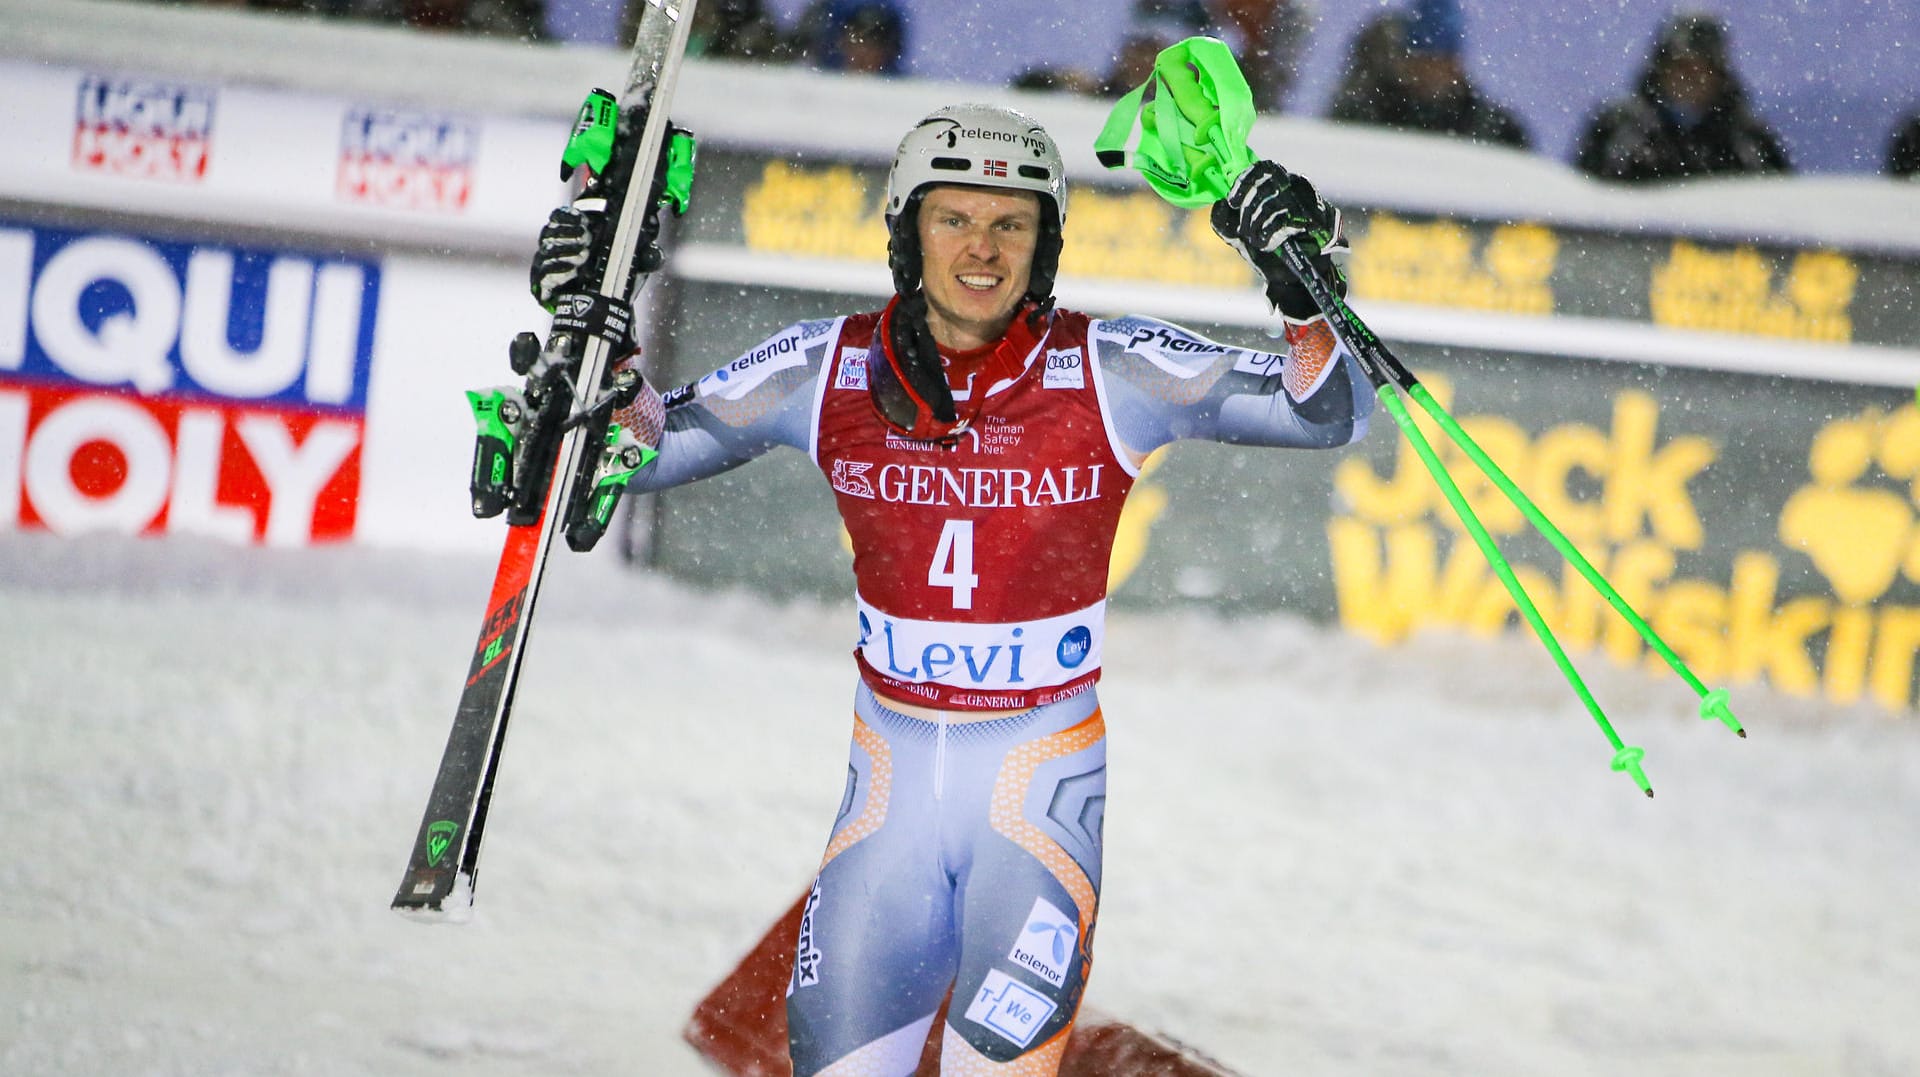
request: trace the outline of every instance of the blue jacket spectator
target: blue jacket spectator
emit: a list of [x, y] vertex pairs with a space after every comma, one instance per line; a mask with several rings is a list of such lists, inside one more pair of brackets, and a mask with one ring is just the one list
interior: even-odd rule
[[906, 14], [894, 0], [818, 0], [801, 18], [799, 33], [809, 63], [824, 70], [889, 75], [903, 75], [907, 38]]
[[1414, 0], [1403, 22], [1393, 15], [1380, 17], [1365, 27], [1351, 49], [1349, 70], [1330, 113], [1332, 119], [1454, 135], [1471, 140], [1527, 148], [1531, 140], [1515, 114], [1487, 98], [1472, 82], [1463, 65], [1464, 26], [1458, 0]]

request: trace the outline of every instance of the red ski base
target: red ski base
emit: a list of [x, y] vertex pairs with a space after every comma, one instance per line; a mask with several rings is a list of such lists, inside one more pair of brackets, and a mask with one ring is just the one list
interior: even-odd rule
[[[736, 968], [696, 1007], [683, 1033], [684, 1038], [722, 1071], [739, 1077], [793, 1077], [786, 1046], [785, 991], [792, 970], [793, 948], [805, 899], [804, 894], [759, 941]], [[1059, 1077], [1238, 1077], [1234, 1072], [1184, 1046], [1083, 1008], [1063, 1056]], [[944, 1022], [944, 1007], [930, 1034], [915, 1077], [938, 1077], [941, 1029]]]

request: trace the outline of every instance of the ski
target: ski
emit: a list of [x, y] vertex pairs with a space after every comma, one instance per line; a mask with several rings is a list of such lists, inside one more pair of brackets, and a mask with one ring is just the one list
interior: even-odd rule
[[563, 159], [562, 176], [573, 180], [574, 206], [604, 208], [611, 231], [591, 263], [599, 272], [597, 293], [565, 297], [559, 304], [544, 348], [531, 332], [518, 335], [508, 349], [514, 373], [527, 376], [523, 387], [468, 394], [479, 426], [472, 487], [476, 515], [506, 514], [508, 529], [481, 629], [442, 758], [393, 908], [403, 914], [429, 920], [459, 921], [470, 913], [481, 842], [544, 568], [556, 534], [564, 532], [572, 549], [588, 550], [604, 531], [624, 482], [646, 462], [648, 451], [608, 435], [612, 408], [630, 400], [638, 381], [609, 373], [632, 333], [630, 300], [661, 260], [654, 242], [662, 200], [684, 213], [692, 162], [692, 139], [669, 125], [667, 114], [690, 29], [695, 0], [645, 0], [625, 87], [618, 98], [599, 89], [588, 96]]

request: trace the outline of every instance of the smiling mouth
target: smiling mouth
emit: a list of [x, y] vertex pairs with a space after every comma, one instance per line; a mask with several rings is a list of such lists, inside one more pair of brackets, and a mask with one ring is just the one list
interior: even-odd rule
[[981, 292], [992, 291], [1001, 283], [1002, 278], [996, 276], [979, 274], [958, 274], [955, 278], [961, 285], [971, 291]]

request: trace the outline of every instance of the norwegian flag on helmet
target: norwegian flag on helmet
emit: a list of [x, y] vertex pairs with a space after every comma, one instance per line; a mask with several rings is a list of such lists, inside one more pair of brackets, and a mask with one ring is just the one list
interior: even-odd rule
[[1008, 162], [1003, 160], [985, 159], [982, 166], [984, 175], [991, 177], [999, 177], [1003, 178], [1008, 176]]

